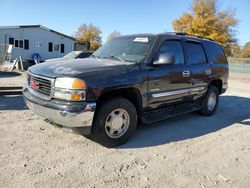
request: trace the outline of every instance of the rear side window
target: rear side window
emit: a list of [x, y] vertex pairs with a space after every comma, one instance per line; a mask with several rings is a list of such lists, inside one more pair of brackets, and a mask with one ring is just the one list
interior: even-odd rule
[[184, 58], [184, 56], [181, 42], [176, 40], [175, 42], [175, 40], [171, 41], [172, 40], [168, 40], [164, 42], [160, 48], [159, 52], [157, 53], [160, 54], [167, 53], [172, 55], [175, 59], [175, 64], [183, 64], [185, 63]]
[[187, 42], [187, 47], [188, 59], [190, 64], [200, 64], [207, 63], [207, 61], [205, 53], [203, 48], [201, 44], [200, 43], [192, 42]]
[[206, 46], [208, 51], [209, 56], [212, 62], [217, 63], [227, 63], [227, 62], [224, 51], [223, 51], [222, 47], [218, 44], [211, 42], [206, 42]]

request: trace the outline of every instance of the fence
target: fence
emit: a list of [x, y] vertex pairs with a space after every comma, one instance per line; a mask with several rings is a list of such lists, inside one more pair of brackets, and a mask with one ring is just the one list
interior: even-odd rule
[[228, 62], [231, 64], [250, 64], [250, 58], [228, 58]]
[[250, 58], [228, 58], [229, 65], [230, 71], [230, 72], [241, 73], [250, 74]]

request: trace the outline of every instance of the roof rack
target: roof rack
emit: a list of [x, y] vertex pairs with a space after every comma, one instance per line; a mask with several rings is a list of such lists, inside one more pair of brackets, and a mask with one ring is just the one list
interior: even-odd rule
[[180, 35], [184, 35], [182, 36], [189, 35], [187, 33], [183, 32], [167, 32], [167, 34]]
[[190, 35], [184, 32], [173, 32], [177, 35], [181, 35], [185, 36], [186, 35]]
[[204, 37], [192, 35], [184, 32], [168, 32], [171, 34], [185, 36], [189, 36], [198, 38], [203, 39], [205, 39], [209, 40], [214, 41], [214, 40], [208, 37]]
[[213, 41], [214, 41], [214, 40], [208, 37], [203, 37], [199, 36], [189, 35], [191, 36], [199, 38], [208, 40]]

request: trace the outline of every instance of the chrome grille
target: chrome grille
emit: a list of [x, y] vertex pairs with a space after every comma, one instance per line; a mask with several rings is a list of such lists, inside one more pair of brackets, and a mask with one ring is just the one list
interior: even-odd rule
[[46, 78], [31, 74], [28, 74], [28, 83], [30, 88], [35, 91], [39, 93], [44, 95], [49, 96], [51, 95], [51, 80], [48, 78], [47, 80]]

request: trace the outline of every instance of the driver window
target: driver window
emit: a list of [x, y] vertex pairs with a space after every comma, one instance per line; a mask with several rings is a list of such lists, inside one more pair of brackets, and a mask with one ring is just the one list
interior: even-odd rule
[[185, 63], [184, 58], [184, 57], [181, 41], [174, 41], [166, 40], [168, 41], [164, 41], [159, 50], [158, 55], [165, 53], [172, 55], [175, 59], [175, 64], [183, 64]]

